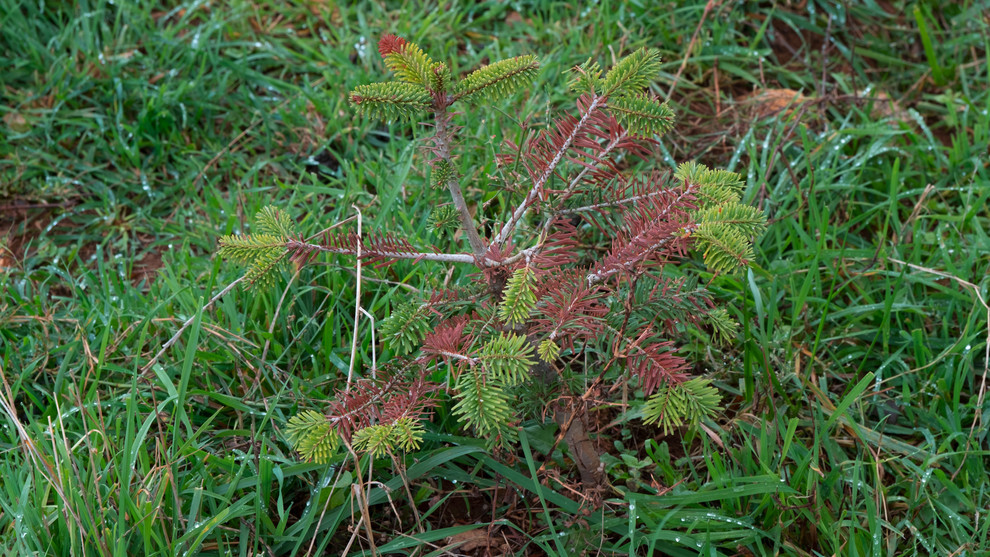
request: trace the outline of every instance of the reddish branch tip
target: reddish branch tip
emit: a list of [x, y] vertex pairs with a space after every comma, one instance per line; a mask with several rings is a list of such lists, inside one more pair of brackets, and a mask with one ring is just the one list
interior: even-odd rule
[[380, 38], [378, 47], [380, 55], [384, 58], [389, 54], [399, 52], [404, 48], [407, 43], [405, 39], [392, 34], [386, 34]]

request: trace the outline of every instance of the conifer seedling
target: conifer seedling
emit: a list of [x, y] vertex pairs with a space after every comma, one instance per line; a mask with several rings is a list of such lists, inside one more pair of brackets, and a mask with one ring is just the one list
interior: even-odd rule
[[247, 266], [246, 282], [269, 286], [279, 269], [293, 261], [304, 264], [320, 256], [350, 257], [383, 264], [405, 259], [477, 267], [473, 283], [404, 300], [380, 325], [377, 336], [396, 357], [381, 369], [338, 390], [334, 401], [323, 412], [303, 411], [288, 423], [289, 440], [305, 459], [326, 461], [342, 444], [377, 455], [419, 447], [430, 408], [448, 395], [462, 425], [494, 446], [512, 447], [524, 418], [542, 418], [536, 414], [525, 415], [525, 393], [542, 392], [586, 485], [599, 481], [598, 455], [586, 436], [591, 410], [626, 386], [643, 393], [642, 419], [667, 434], [717, 414], [720, 396], [707, 378], [693, 377], [675, 342], [687, 326], [710, 332], [716, 341], [732, 341], [737, 326], [699, 281], [690, 253], [699, 253], [711, 273], [733, 273], [753, 261], [752, 241], [767, 225], [762, 211], [741, 202], [742, 181], [737, 174], [687, 161], [675, 172], [624, 173], [628, 157], [652, 158], [651, 144], [674, 125], [674, 113], [647, 89], [660, 71], [658, 51], [642, 48], [621, 59], [607, 71], [591, 60], [573, 69], [570, 88], [576, 98], [575, 107], [520, 146], [508, 142], [498, 162], [505, 175], [510, 210], [493, 222], [484, 222], [483, 211], [472, 212], [462, 184], [455, 149], [460, 144], [452, 110], [481, 110], [501, 103], [536, 79], [540, 63], [534, 55], [498, 61], [462, 76], [453, 75], [448, 65], [431, 59], [419, 46], [390, 34], [379, 41], [379, 51], [395, 80], [358, 86], [349, 96], [357, 113], [381, 120], [405, 118], [429, 122], [433, 134], [426, 140], [431, 184], [448, 198], [437, 205], [428, 222], [440, 233], [461, 233], [463, 251], [416, 246], [400, 236], [376, 233], [361, 237], [353, 230], [336, 230], [308, 239], [297, 232], [286, 212], [269, 206], [257, 215], [257, 234], [222, 237], [219, 253]]

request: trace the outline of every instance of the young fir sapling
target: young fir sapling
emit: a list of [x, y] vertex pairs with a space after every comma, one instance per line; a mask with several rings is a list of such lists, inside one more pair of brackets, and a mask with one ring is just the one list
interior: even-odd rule
[[[641, 408], [644, 421], [668, 432], [717, 412], [720, 397], [707, 379], [691, 377], [671, 338], [684, 326], [712, 329], [716, 339], [732, 339], [736, 326], [724, 308], [717, 307], [706, 289], [664, 270], [683, 261], [692, 248], [700, 251], [710, 272], [729, 273], [746, 266], [753, 258], [751, 240], [763, 231], [766, 219], [758, 209], [739, 202], [743, 183], [737, 174], [688, 162], [672, 174], [659, 171], [629, 175], [622, 171], [629, 157], [650, 158], [652, 142], [673, 126], [674, 113], [646, 89], [660, 70], [658, 51], [644, 48], [624, 57], [606, 72], [591, 60], [573, 69], [570, 87], [577, 97], [575, 115], [564, 115], [520, 146], [509, 142], [498, 159], [511, 209], [498, 222], [486, 222], [482, 211], [473, 214], [464, 195], [454, 149], [457, 131], [450, 108], [468, 103], [486, 107], [531, 83], [540, 65], [533, 55], [498, 61], [459, 78], [412, 43], [388, 34], [379, 42], [379, 51], [398, 80], [359, 86], [349, 96], [358, 113], [382, 120], [428, 118], [434, 130], [427, 143], [431, 183], [450, 197], [431, 214], [430, 223], [439, 231], [461, 231], [468, 251], [453, 252], [415, 246], [403, 238], [381, 232], [361, 237], [354, 232], [326, 232], [311, 240], [299, 235], [285, 212], [269, 207], [257, 214], [258, 233], [221, 238], [220, 254], [248, 265], [247, 281], [267, 285], [286, 263], [305, 264], [321, 254], [354, 256], [383, 265], [402, 259], [472, 265], [482, 272], [471, 276], [484, 287], [444, 290], [396, 306], [380, 327], [379, 336], [397, 357], [390, 364], [341, 390], [325, 412], [301, 412], [288, 423], [289, 440], [305, 459], [326, 460], [343, 441], [355, 449], [379, 454], [420, 445], [425, 417], [445, 389], [453, 398], [453, 413], [480, 436], [502, 446], [515, 441], [521, 417], [514, 393], [528, 385], [555, 385], [553, 410], [580, 468], [596, 468], [597, 453], [581, 454], [582, 439], [566, 436], [567, 429], [585, 430], [591, 400], [599, 401], [627, 383], [649, 396]], [[562, 376], [585, 375], [584, 395], [574, 396]], [[602, 254], [594, 249], [593, 238], [605, 238], [610, 247]]]

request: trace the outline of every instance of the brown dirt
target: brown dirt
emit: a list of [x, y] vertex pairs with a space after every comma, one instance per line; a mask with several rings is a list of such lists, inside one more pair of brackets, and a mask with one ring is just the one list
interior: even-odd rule
[[[0, 199], [0, 269], [19, 269], [32, 248], [36, 246], [36, 240], [60, 213], [60, 209], [66, 209], [76, 204], [74, 200], [57, 203], [34, 202], [10, 197], [10, 199]], [[139, 251], [143, 254], [133, 263], [130, 279], [132, 285], [137, 286], [143, 281], [150, 283], [156, 273], [163, 265], [161, 249], [152, 248]], [[95, 245], [83, 245], [76, 256], [78, 262], [87, 262], [96, 249]], [[139, 235], [137, 239], [145, 246], [150, 245], [154, 238], [147, 235]], [[70, 228], [72, 224], [62, 220], [53, 230]]]
[[0, 269], [7, 268], [18, 268], [26, 255], [26, 252], [33, 239], [40, 235], [51, 221], [56, 208], [63, 207], [63, 204], [38, 203], [14, 199], [0, 200]]

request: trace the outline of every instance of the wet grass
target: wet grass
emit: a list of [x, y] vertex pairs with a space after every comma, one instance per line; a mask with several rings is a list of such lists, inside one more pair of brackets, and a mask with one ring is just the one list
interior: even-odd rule
[[[990, 550], [990, 502], [987, 377], [990, 224], [988, 23], [978, 3], [815, 3], [804, 5], [678, 3], [673, 5], [602, 2], [581, 11], [556, 3], [363, 4], [359, 9], [328, 4], [80, 3], [55, 6], [0, 0], [0, 402], [0, 546], [9, 554], [82, 555], [339, 555], [362, 514], [350, 490], [359, 483], [353, 463], [341, 456], [329, 468], [300, 463], [280, 430], [299, 409], [319, 408], [348, 370], [355, 298], [350, 260], [311, 267], [267, 292], [234, 291], [205, 312], [200, 308], [240, 272], [212, 258], [218, 236], [242, 230], [257, 210], [274, 202], [297, 218], [301, 230], [315, 231], [363, 210], [366, 226], [401, 232], [420, 245], [435, 242], [425, 220], [434, 201], [423, 180], [422, 127], [378, 124], [353, 116], [346, 92], [383, 75], [374, 40], [384, 31], [406, 35], [462, 71], [493, 59], [535, 52], [545, 64], [538, 86], [499, 112], [461, 114], [463, 133], [483, 145], [460, 160], [472, 195], [496, 212], [509, 201], [484, 190], [498, 136], [515, 132], [516, 113], [540, 116], [569, 97], [559, 73], [592, 55], [604, 61], [644, 44], [662, 49], [666, 65], [653, 90], [676, 106], [681, 124], [660, 142], [657, 165], [693, 159], [741, 172], [747, 180], [746, 200], [764, 207], [773, 224], [758, 245], [757, 268], [739, 277], [715, 277], [711, 284], [743, 326], [738, 341], [720, 349], [694, 337], [681, 340], [698, 368], [715, 378], [725, 397], [726, 412], [700, 430], [669, 437], [632, 425], [605, 431], [616, 447], [605, 460], [613, 490], [599, 509], [584, 504], [558, 454], [549, 476], [536, 474], [553, 432], [528, 423], [515, 461], [490, 455], [441, 408], [422, 450], [404, 457], [403, 474], [388, 460], [376, 462], [369, 499], [378, 552], [424, 555], [483, 536], [492, 554], [847, 555], [941, 554], [978, 555]], [[438, 264], [401, 263], [372, 273], [361, 300], [379, 320], [408, 289], [442, 284], [449, 269]], [[147, 364], [188, 318], [193, 323], [153, 366]], [[375, 346], [366, 326], [358, 350], [368, 360]], [[373, 553], [362, 529], [349, 552]], [[421, 519], [413, 517], [403, 479], [416, 500]]]

